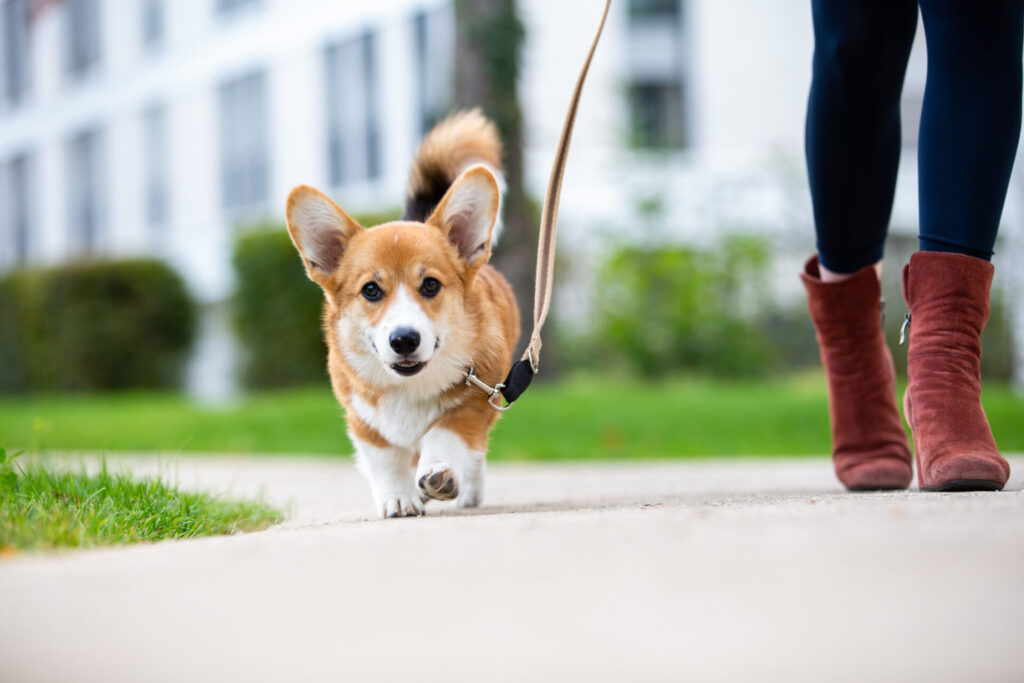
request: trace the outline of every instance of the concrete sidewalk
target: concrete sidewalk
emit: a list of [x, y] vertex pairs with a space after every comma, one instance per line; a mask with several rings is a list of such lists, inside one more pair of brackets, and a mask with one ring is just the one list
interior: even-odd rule
[[492, 465], [483, 509], [453, 512], [434, 503], [427, 518], [373, 521], [368, 490], [347, 460], [186, 457], [165, 461], [142, 457], [125, 459], [135, 472], [160, 471], [183, 485], [246, 495], [261, 493], [274, 503], [291, 505], [292, 518], [267, 532], [118, 549], [18, 557], [0, 562], [0, 681], [378, 681], [874, 680], [1009, 681], [1024, 677], [1024, 457], [1010, 458], [1015, 472], [1007, 491], [996, 494], [843, 493], [825, 460], [729, 460], [637, 465]]

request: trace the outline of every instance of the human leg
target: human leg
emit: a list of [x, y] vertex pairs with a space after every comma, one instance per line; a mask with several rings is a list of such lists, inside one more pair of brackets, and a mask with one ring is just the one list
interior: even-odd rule
[[815, 46], [805, 134], [807, 162], [820, 264], [827, 272], [850, 274], [881, 260], [892, 204], [900, 151], [900, 98], [905, 70], [917, 23], [917, 3], [913, 0], [812, 0]]
[[1022, 40], [1024, 33], [1024, 0], [988, 0], [976, 3], [947, 0], [920, 0], [928, 51], [928, 70], [919, 137], [920, 240], [922, 250], [958, 253], [989, 260], [994, 246], [1021, 130]]
[[914, 254], [903, 272], [903, 289], [909, 312], [908, 387], [904, 396], [904, 414], [913, 434], [920, 489], [941, 491], [964, 490], [997, 490], [1003, 487], [1009, 476], [1009, 465], [999, 452], [981, 403], [980, 363], [981, 353], [980, 335], [989, 315], [989, 295], [994, 269], [988, 261], [961, 254], [923, 251]]
[[882, 333], [879, 281], [872, 267], [868, 265], [841, 282], [826, 283], [821, 279], [817, 260], [815, 256], [807, 262], [801, 277], [808, 296], [808, 305], [828, 380], [833, 462], [838, 479], [850, 490], [900, 489], [908, 486], [912, 478], [911, 456], [896, 403], [895, 380], [892, 357]]
[[896, 404], [894, 369], [881, 327], [880, 263], [891, 210], [900, 150], [899, 98], [917, 19], [917, 4], [912, 0], [870, 2], [843, 0], [813, 0], [815, 51], [806, 127], [806, 151], [819, 255], [808, 262], [801, 276], [808, 295], [808, 304], [828, 379], [833, 461], [838, 479], [851, 490], [904, 488], [911, 482], [912, 472], [909, 449]]
[[1024, 0], [969, 3], [944, 0], [920, 0], [928, 47], [929, 69], [919, 141], [921, 249], [904, 270], [904, 294], [909, 311], [908, 388], [904, 399], [905, 417], [913, 430], [920, 488], [928, 490], [995, 490], [1003, 487], [1009, 475], [1009, 465], [999, 453], [980, 399], [980, 334], [988, 318], [993, 266], [987, 262], [992, 254], [1020, 132], [1022, 37], [1024, 33]]

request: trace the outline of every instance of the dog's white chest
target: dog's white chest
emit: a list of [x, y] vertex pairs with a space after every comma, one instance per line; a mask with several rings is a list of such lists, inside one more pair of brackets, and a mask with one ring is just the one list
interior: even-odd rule
[[440, 400], [423, 401], [397, 395], [383, 396], [375, 407], [355, 394], [351, 401], [352, 408], [360, 419], [380, 433], [383, 437], [393, 444], [414, 450], [418, 449], [420, 440], [434, 422], [441, 416], [445, 409]]

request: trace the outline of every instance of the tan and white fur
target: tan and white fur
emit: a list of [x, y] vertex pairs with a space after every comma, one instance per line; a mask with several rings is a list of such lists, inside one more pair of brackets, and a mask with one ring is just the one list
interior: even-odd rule
[[343, 406], [359, 469], [368, 480], [377, 512], [384, 517], [422, 515], [427, 499], [454, 500], [456, 506], [477, 506], [482, 496], [488, 434], [498, 415], [480, 389], [465, 385], [468, 368], [489, 385], [502, 381], [511, 363], [519, 328], [519, 314], [510, 285], [488, 262], [499, 218], [501, 145], [494, 125], [476, 110], [456, 114], [438, 124], [422, 141], [411, 171], [404, 219], [365, 229], [324, 194], [308, 186], [295, 187], [287, 201], [288, 230], [311, 279], [321, 287], [325, 296], [323, 320], [329, 374], [335, 395]]

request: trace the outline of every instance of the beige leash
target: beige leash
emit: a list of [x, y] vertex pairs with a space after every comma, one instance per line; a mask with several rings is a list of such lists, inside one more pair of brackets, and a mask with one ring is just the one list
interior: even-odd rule
[[576, 83], [561, 134], [543, 205], [538, 248], [534, 311], [534, 325], [529, 344], [522, 358], [529, 361], [535, 373], [538, 368], [542, 343], [540, 333], [549, 312], [553, 278], [557, 223], [557, 215], [562, 181], [582, 89], [611, 5], [611, 0], [607, 0], [598, 29]]
[[[607, 1], [595, 36], [576, 83], [561, 134], [550, 176], [542, 211], [537, 258], [533, 327], [529, 343], [521, 359], [514, 363], [505, 382], [492, 388], [477, 378], [472, 367], [466, 374], [466, 384], [475, 386], [488, 393], [490, 404], [498, 410], [506, 410], [526, 389], [539, 368], [540, 353], [542, 345], [541, 331], [549, 312], [553, 280], [558, 208], [560, 196], [561, 185], [582, 90], [591, 62], [603, 30], [612, 0]], [[505, 399], [507, 405], [501, 406], [499, 395]]]

